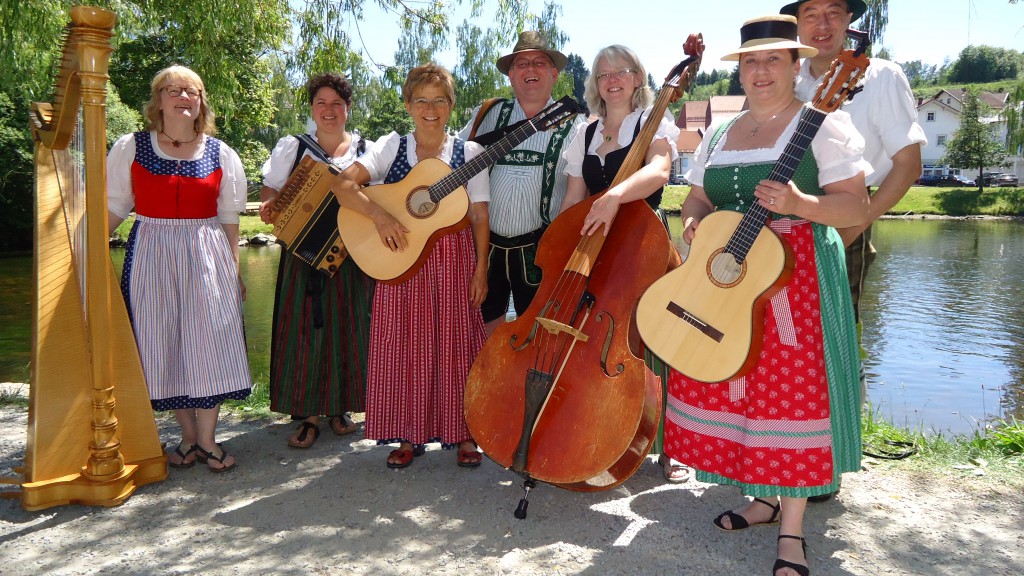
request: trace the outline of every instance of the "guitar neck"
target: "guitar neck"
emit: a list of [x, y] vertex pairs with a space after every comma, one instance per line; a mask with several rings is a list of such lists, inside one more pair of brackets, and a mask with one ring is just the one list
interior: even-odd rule
[[[804, 106], [801, 111], [796, 130], [767, 178], [775, 182], [786, 183], [790, 181], [827, 114], [809, 106]], [[755, 201], [743, 217], [735, 232], [725, 247], [725, 251], [733, 255], [737, 262], [742, 262], [771, 214], [768, 209]]]
[[474, 176], [496, 162], [519, 144], [523, 142], [538, 131], [533, 120], [529, 120], [486, 149], [480, 154], [453, 171], [429, 188], [431, 200], [438, 202], [452, 192], [463, 186]]

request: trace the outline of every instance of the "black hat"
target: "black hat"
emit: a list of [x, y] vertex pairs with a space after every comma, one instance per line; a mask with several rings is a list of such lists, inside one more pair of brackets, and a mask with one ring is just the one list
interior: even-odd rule
[[[852, 13], [851, 23], [861, 17], [867, 11], [867, 6], [864, 0], [846, 0], [848, 10]], [[785, 14], [794, 16], [798, 16], [798, 7], [809, 0], [799, 0], [786, 5], [780, 9], [780, 14]]]

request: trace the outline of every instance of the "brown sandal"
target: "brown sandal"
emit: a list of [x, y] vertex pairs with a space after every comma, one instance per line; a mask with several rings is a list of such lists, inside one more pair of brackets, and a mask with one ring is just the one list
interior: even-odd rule
[[342, 415], [330, 416], [328, 420], [331, 430], [338, 436], [343, 436], [354, 433], [358, 428], [357, 424], [352, 421], [348, 414], [344, 414]]
[[288, 439], [288, 446], [292, 448], [303, 449], [307, 449], [313, 446], [320, 434], [320, 429], [318, 425], [307, 421], [303, 421], [300, 426], [298, 435]]

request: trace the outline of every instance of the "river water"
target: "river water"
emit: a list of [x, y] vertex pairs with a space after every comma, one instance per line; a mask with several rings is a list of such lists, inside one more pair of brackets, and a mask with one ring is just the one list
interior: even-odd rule
[[[1024, 222], [999, 220], [885, 220], [876, 224], [874, 243], [880, 252], [869, 274], [862, 302], [863, 346], [867, 354], [865, 363], [871, 403], [889, 421], [925, 431], [969, 433], [995, 418], [1024, 417]], [[0, 258], [0, 381], [28, 381], [30, 335], [31, 257]], [[269, 335], [279, 247], [241, 249], [241, 265], [248, 292], [245, 320], [250, 366], [256, 379], [265, 381], [269, 364]], [[118, 269], [124, 251], [114, 250], [112, 255]]]

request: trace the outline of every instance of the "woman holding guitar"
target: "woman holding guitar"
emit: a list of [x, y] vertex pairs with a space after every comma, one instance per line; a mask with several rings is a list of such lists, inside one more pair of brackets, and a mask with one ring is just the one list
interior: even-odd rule
[[[567, 162], [565, 172], [568, 176], [567, 191], [561, 212], [590, 195], [608, 191], [595, 201], [584, 222], [583, 234], [593, 234], [604, 224], [602, 233], [606, 234], [622, 203], [643, 198], [664, 219], [660, 209], [663, 187], [668, 182], [672, 163], [677, 155], [675, 145], [680, 129], [668, 118], [662, 118], [646, 155], [644, 166], [620, 184], [609, 188], [649, 113], [654, 94], [646, 81], [647, 73], [633, 50], [621, 45], [611, 45], [600, 50], [593, 63], [592, 72], [585, 82], [585, 98], [590, 109], [599, 115], [593, 123], [581, 126], [564, 155]], [[663, 454], [659, 458], [665, 480], [675, 483], [688, 479], [689, 471]], [[651, 366], [665, 379], [667, 374], [656, 359]], [[652, 452], [660, 453], [660, 433]]]
[[[480, 306], [487, 292], [488, 211], [489, 187], [487, 172], [480, 172], [465, 185], [471, 201], [468, 215], [470, 226], [446, 230], [430, 251], [423, 266], [411, 277], [398, 283], [378, 283], [374, 294], [371, 319], [367, 391], [366, 436], [383, 444], [400, 443], [386, 461], [389, 468], [406, 468], [422, 452], [424, 443], [440, 441], [447, 448], [458, 446], [458, 466], [478, 467], [483, 459], [471, 437], [463, 413], [463, 395], [468, 372], [485, 338]], [[359, 187], [371, 181], [389, 183], [401, 181], [420, 160], [437, 157], [455, 169], [484, 150], [481, 146], [446, 135], [446, 126], [455, 102], [454, 81], [449, 71], [433, 63], [411, 69], [402, 90], [405, 107], [414, 120], [414, 132], [403, 137], [394, 132], [382, 138], [342, 174], [334, 191], [343, 207], [357, 211], [373, 221], [382, 243], [395, 252], [407, 249], [406, 229], [396, 218], [361, 192]]]
[[[788, 284], [772, 298], [763, 315], [762, 348], [754, 368], [741, 377], [718, 383], [699, 382], [673, 371], [669, 382], [665, 429], [665, 453], [697, 469], [698, 480], [739, 486], [753, 500], [714, 519], [714, 524], [725, 532], [781, 522], [773, 576], [808, 576], [802, 526], [806, 497], [835, 490], [840, 473], [859, 469], [858, 350], [843, 257], [843, 246], [835, 228], [859, 225], [868, 218], [868, 200], [864, 186], [863, 140], [841, 112], [826, 116], [788, 184], [766, 179], [798, 129], [801, 107], [792, 90], [800, 58], [814, 55], [816, 50], [798, 43], [795, 18], [771, 16], [747, 21], [741, 29], [742, 47], [722, 59], [739, 61], [740, 82], [747, 96], [749, 110], [706, 134], [687, 179], [694, 185], [682, 208], [685, 242], [718, 232], [700, 227], [701, 219], [720, 208], [745, 213], [756, 204], [768, 209], [770, 225], [792, 257], [792, 275]], [[745, 271], [753, 275], [756, 262], [747, 261]]]

